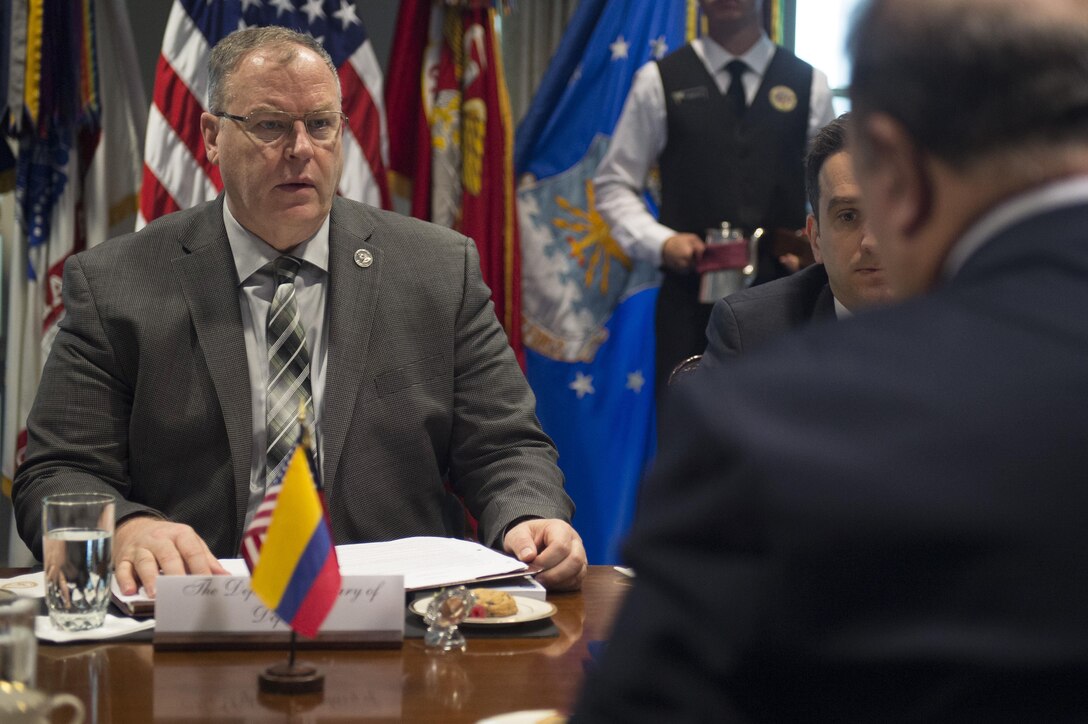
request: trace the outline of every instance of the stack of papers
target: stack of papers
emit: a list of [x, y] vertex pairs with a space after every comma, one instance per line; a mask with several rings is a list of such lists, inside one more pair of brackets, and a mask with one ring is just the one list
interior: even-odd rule
[[354, 544], [336, 546], [341, 575], [405, 575], [405, 589], [410, 591], [445, 586], [473, 583], [538, 573], [538, 569], [509, 556], [474, 542], [440, 537], [415, 537], [380, 543]]
[[[413, 591], [533, 575], [541, 570], [475, 542], [440, 537], [413, 537], [386, 542], [338, 545], [336, 549], [341, 575], [403, 575], [406, 591]], [[114, 579], [113, 600], [124, 611], [132, 616], [154, 615], [154, 602], [142, 588], [133, 596], [122, 595]], [[231, 575], [248, 577], [249, 573], [243, 559], [227, 559], [220, 561]]]

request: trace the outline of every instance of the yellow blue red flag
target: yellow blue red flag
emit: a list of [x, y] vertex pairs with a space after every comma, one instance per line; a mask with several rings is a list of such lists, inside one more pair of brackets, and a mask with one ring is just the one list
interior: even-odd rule
[[[335, 603], [340, 590], [341, 578], [335, 549], [320, 496], [315, 486], [308, 457], [303, 446], [299, 444], [285, 468], [280, 469], [281, 479], [269, 488], [264, 502], [275, 501], [259, 545], [245, 556], [252, 573], [251, 587], [265, 605], [272, 610], [295, 631], [305, 636], [314, 637]], [[253, 521], [257, 526], [262, 516], [258, 514]], [[250, 539], [250, 529], [245, 536]]]

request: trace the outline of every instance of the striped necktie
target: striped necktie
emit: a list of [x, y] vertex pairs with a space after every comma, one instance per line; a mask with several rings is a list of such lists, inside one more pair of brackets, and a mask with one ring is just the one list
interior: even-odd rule
[[268, 314], [266, 329], [268, 372], [266, 403], [267, 447], [266, 452], [266, 481], [271, 482], [273, 473], [292, 453], [299, 438], [298, 419], [300, 404], [305, 404], [307, 425], [313, 430], [314, 420], [310, 381], [310, 360], [306, 345], [306, 336], [295, 294], [294, 280], [301, 267], [301, 262], [292, 256], [281, 256], [272, 263], [276, 288]]

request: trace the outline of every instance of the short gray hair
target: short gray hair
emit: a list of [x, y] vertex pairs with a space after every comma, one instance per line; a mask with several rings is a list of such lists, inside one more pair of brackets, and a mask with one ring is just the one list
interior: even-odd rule
[[233, 32], [222, 39], [212, 50], [208, 63], [208, 110], [212, 113], [223, 112], [229, 99], [229, 80], [239, 65], [248, 54], [256, 50], [281, 50], [282, 54], [276, 59], [286, 63], [297, 54], [299, 46], [311, 50], [322, 58], [336, 81], [338, 100], [341, 100], [341, 91], [337, 71], [331, 57], [321, 44], [312, 37], [281, 26], [249, 27]]

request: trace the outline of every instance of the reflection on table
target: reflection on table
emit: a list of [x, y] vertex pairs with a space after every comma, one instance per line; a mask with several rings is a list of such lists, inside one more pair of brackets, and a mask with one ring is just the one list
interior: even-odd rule
[[581, 592], [548, 595], [558, 609], [553, 619], [560, 636], [549, 638], [474, 638], [468, 629], [468, 649], [465, 653], [441, 654], [427, 652], [421, 639], [406, 639], [401, 650], [303, 651], [299, 657], [317, 665], [327, 677], [324, 694], [290, 697], [259, 694], [256, 675], [266, 667], [284, 660], [284, 651], [154, 652], [150, 643], [117, 643], [39, 647], [38, 687], [47, 692], [70, 691], [86, 703], [89, 724], [141, 722], [397, 721], [470, 722], [512, 710], [556, 708], [566, 712], [573, 703], [589, 656], [588, 643], [604, 639], [630, 580], [610, 567], [592, 566]]

